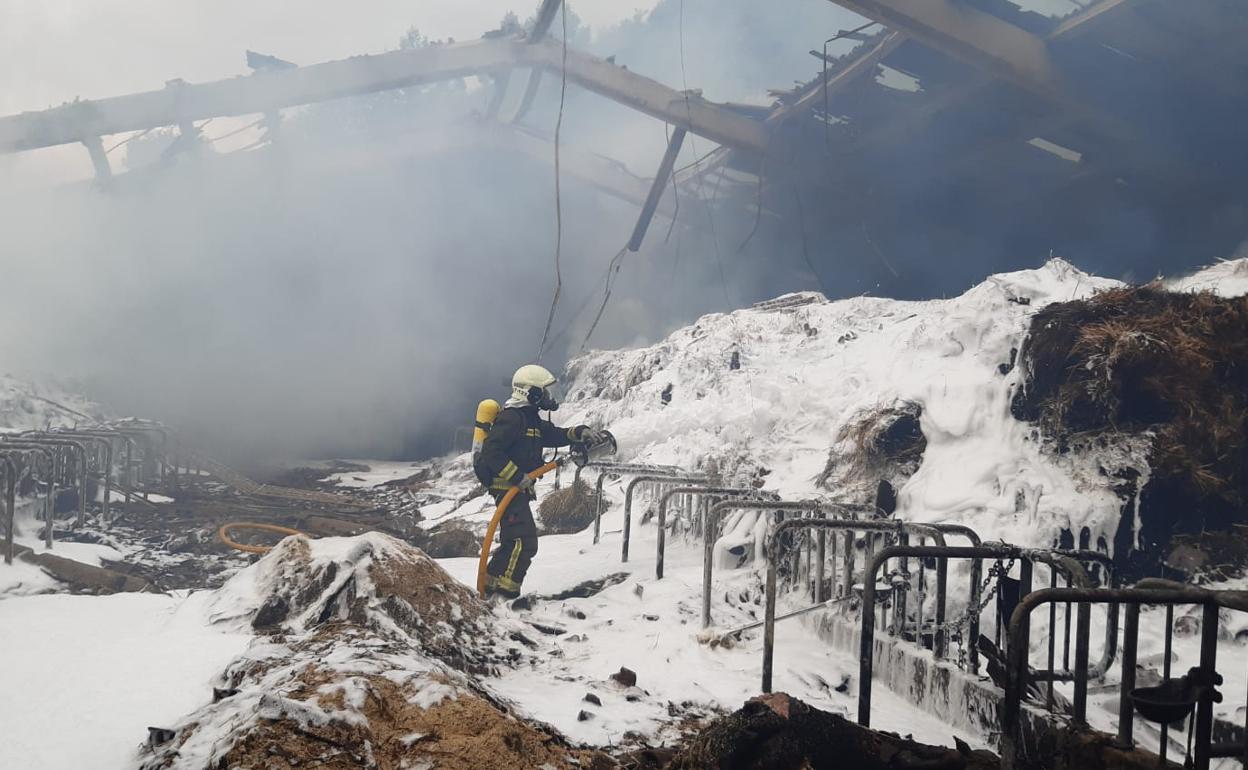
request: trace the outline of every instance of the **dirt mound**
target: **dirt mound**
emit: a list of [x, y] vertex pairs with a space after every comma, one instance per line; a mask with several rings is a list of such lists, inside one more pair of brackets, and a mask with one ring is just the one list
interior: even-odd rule
[[838, 715], [816, 709], [782, 692], [753, 699], [736, 712], [713, 722], [687, 744], [667, 766], [671, 770], [815, 770], [849, 768], [857, 770], [886, 770], [890, 768], [999, 768], [996, 757], [988, 753], [933, 747], [864, 728]]
[[577, 480], [571, 486], [546, 494], [539, 505], [539, 512], [542, 523], [542, 534], [572, 534], [582, 531], [593, 523], [599, 503], [599, 495], [582, 480]]
[[1037, 422], [1056, 452], [1068, 452], [1103, 436], [1124, 433], [1151, 435], [1150, 474], [1141, 502], [1142, 533], [1122, 532], [1116, 547], [1132, 547], [1131, 535], [1142, 535], [1142, 548], [1160, 550], [1174, 533], [1227, 528], [1248, 500], [1248, 335], [1248, 298], [1223, 298], [1210, 293], [1176, 293], [1151, 285], [1105, 291], [1087, 300], [1050, 305], [1033, 316], [1029, 335], [1019, 355], [1026, 380], [1011, 404], [1016, 418]]
[[516, 770], [548, 768], [594, 767], [595, 756], [607, 768], [615, 764], [598, 753], [571, 749], [561, 737], [518, 720], [488, 700], [435, 677], [416, 684], [394, 682], [383, 676], [366, 676], [344, 681], [311, 667], [291, 694], [266, 698], [260, 707], [263, 719], [222, 757], [225, 768], [259, 767], [281, 770], [309, 767], [340, 768], [376, 767], [380, 770], [425, 767], [452, 770]]
[[217, 603], [239, 603], [254, 630], [275, 634], [310, 631], [331, 622], [346, 620], [384, 635], [401, 637], [404, 641], [415, 642], [423, 652], [462, 670], [484, 673], [491, 670], [498, 657], [490, 641], [498, 634], [490, 627], [491, 614], [475, 593], [449, 576], [437, 563], [417, 548], [378, 532], [351, 538], [326, 538], [312, 541], [301, 537], [286, 538], [257, 564], [225, 585]]
[[553, 730], [516, 719], [501, 703], [484, 694], [466, 675], [394, 645], [349, 622], [335, 622], [297, 640], [282, 642], [239, 659], [225, 672], [217, 701], [191, 714], [164, 744], [143, 750], [141, 770], [202, 770], [206, 768], [260, 768], [283, 770], [308, 767], [393, 769], [422, 767], [467, 770], [615, 767], [613, 761], [595, 751], [575, 749]]
[[352, 538], [286, 538], [275, 549], [216, 591], [212, 607], [217, 622], [247, 623], [262, 634], [244, 656], [237, 658], [218, 678], [214, 702], [185, 717], [159, 746], [150, 746], [141, 757], [143, 770], [202, 770], [208, 768], [374, 767], [379, 768], [536, 768], [610, 767], [612, 761], [592, 751], [573, 749], [553, 730], [516, 719], [506, 705], [486, 694], [473, 678], [542, 653], [517, 623], [495, 617], [486, 605], [420, 550], [385, 535], [370, 533]]

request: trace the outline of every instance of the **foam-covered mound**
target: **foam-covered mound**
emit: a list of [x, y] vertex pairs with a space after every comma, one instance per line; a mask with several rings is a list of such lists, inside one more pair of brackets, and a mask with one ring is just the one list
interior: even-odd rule
[[309, 539], [297, 536], [286, 538], [255, 564], [235, 576], [215, 593], [214, 620], [247, 623], [260, 632], [295, 634], [314, 632], [332, 623], [345, 622], [418, 645], [422, 652], [465, 670], [488, 670], [494, 650], [484, 642], [496, 634], [487, 606], [470, 589], [454, 580], [425, 552], [386, 534], [371, 532], [355, 537]]
[[569, 748], [562, 738], [548, 729], [518, 721], [504, 703], [485, 694], [473, 677], [524, 657], [513, 645], [537, 646], [520, 635], [518, 624], [496, 619], [485, 604], [420, 550], [387, 535], [372, 532], [358, 537], [311, 540], [297, 536], [289, 538], [215, 592], [209, 604], [213, 623], [250, 627], [261, 634], [246, 654], [233, 661], [220, 676], [216, 700], [185, 717], [169, 740], [144, 753], [142, 768], [264, 767], [268, 768], [325, 767], [566, 768], [592, 756]]
[[[877, 413], [900, 410], [916, 416], [925, 442], [910, 474], [896, 480], [896, 515], [916, 521], [958, 521], [970, 525], [985, 537], [1048, 546], [1065, 530], [1113, 534], [1122, 505], [1106, 475], [1143, 461], [1130, 442], [1105, 448], [1093, 456], [1054, 456], [1044, 451], [1034, 426], [1014, 419], [1008, 406], [1022, 376], [1013, 364], [1033, 314], [1042, 307], [1122, 285], [1118, 282], [1091, 276], [1056, 258], [1037, 269], [996, 275], [955, 298], [918, 302], [862, 297], [830, 302], [815, 294], [705, 317], [652, 346], [633, 350], [593, 352], [572, 363], [567, 421], [583, 420], [610, 427], [619, 440], [623, 460], [688, 465], [716, 471], [730, 483], [758, 483], [790, 500], [819, 494], [838, 500], [873, 504], [876, 488], [827, 476], [829, 467], [853, 467], [864, 448], [856, 443], [857, 427]], [[733, 525], [755, 527], [752, 517], [729, 521], [730, 538]]]
[[[571, 363], [567, 420], [606, 425], [618, 436], [622, 460], [696, 467], [734, 485], [754, 484], [793, 500], [819, 496], [839, 501], [880, 505], [888, 513], [913, 521], [951, 521], [970, 525], [985, 538], [1041, 547], [1074, 540], [1111, 550], [1125, 511], [1127, 534], [1138, 534], [1137, 500], [1148, 481], [1153, 443], [1145, 431], [1118, 431], [1055, 453], [1040, 425], [1011, 415], [1011, 402], [1034, 374], [1017, 365], [1025, 339], [1047, 307], [1124, 289], [1123, 283], [1090, 275], [1057, 258], [1039, 268], [995, 275], [955, 298], [917, 302], [862, 297], [830, 302], [816, 294], [792, 295], [731, 313], [707, 315], [656, 344], [632, 350], [592, 352]], [[1173, 291], [1207, 290], [1231, 297], [1247, 290], [1248, 260], [1234, 260], [1164, 284]], [[762, 523], [744, 513], [727, 521], [726, 541], [738, 544], [759, 538]], [[1118, 537], [1129, 548], [1138, 537]]]

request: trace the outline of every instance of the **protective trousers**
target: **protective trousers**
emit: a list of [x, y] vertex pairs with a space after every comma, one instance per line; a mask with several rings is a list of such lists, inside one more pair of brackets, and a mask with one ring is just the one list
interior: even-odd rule
[[[494, 585], [503, 592], [518, 594], [529, 567], [538, 549], [537, 530], [530, 504], [532, 499], [522, 492], [513, 498], [501, 521], [500, 545], [491, 556], [487, 566], [487, 574], [493, 578]], [[504, 493], [495, 491], [494, 496], [496, 503], [500, 501]]]

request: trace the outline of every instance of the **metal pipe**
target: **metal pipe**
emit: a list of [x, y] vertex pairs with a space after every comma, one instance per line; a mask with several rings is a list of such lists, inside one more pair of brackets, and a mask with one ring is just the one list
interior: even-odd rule
[[[849, 597], [842, 597], [817, 603], [797, 610], [774, 616], [774, 622], [793, 618], [848, 601]], [[735, 636], [746, 631], [764, 626], [766, 621], [762, 620], [743, 625], [722, 633], [718, 638], [723, 639]]]
[[[614, 477], [618, 478], [618, 474], [614, 472], [605, 470], [600, 472], [596, 480], [595, 493], [595, 512], [592, 543], [597, 544], [600, 539], [601, 518], [603, 507], [604, 481], [609, 477]], [[574, 474], [579, 477], [582, 467], [578, 466]], [[574, 479], [574, 485], [579, 482], [579, 478]]]
[[666, 149], [627, 245], [628, 250], [635, 253], [640, 249], [646, 233], [668, 184], [678, 156], [688, 130], [678, 126], [672, 132]]
[[675, 466], [653, 464], [616, 462], [605, 460], [591, 460], [581, 465], [576, 465], [574, 472], [574, 483], [579, 481], [584, 470], [588, 468], [602, 470], [610, 470], [622, 473], [644, 473], [659, 475], [670, 473], [675, 474], [682, 474], [691, 473]]
[[697, 483], [706, 481], [705, 477], [693, 473], [687, 476], [661, 475], [650, 474], [635, 477], [631, 480], [626, 488], [625, 495], [624, 518], [621, 557], [621, 562], [628, 562], [629, 546], [631, 531], [631, 509], [634, 490], [641, 484], [668, 483]]
[[[864, 573], [863, 579], [864, 591], [863, 596], [862, 629], [860, 640], [859, 704], [858, 722], [865, 727], [870, 725], [871, 687], [873, 668], [875, 622], [873, 609], [876, 599], [876, 576], [880, 568], [888, 559], [902, 556], [931, 557], [946, 561], [950, 559], [1019, 558], [1026, 559], [1025, 564], [1029, 564], [1032, 557], [1041, 552], [1001, 543], [966, 547], [949, 547], [942, 544], [935, 546], [894, 546], [884, 549], [874, 556]], [[914, 525], [909, 526], [914, 531]]]
[[[1018, 592], [1020, 597], [1028, 594], [1032, 591], [1033, 562], [1027, 559], [1023, 559], [1019, 565], [1019, 585]], [[1024, 648], [1025, 657], [1030, 651], [1030, 617], [1028, 617], [1021, 632]]]
[[127, 442], [134, 441], [128, 435], [115, 431], [74, 429], [66, 432], [93, 438], [101, 442], [104, 452], [104, 466], [96, 478], [104, 482], [104, 493], [102, 506], [104, 522], [108, 522], [111, 517], [111, 501], [113, 462], [114, 455], [113, 440], [117, 438]]
[[[1195, 770], [1208, 770], [1210, 763], [1210, 747], [1212, 736], [1214, 687], [1208, 686], [1201, 689], [1195, 712], [1194, 763]], [[1217, 605], [1205, 604], [1203, 608], [1202, 617], [1200, 659], [1200, 668], [1209, 675], [1216, 671], [1217, 641], [1219, 626], [1219, 613]], [[1248, 742], [1248, 734], [1244, 738]]]
[[55, 482], [58, 452], [45, 445], [28, 442], [5, 442], [4, 446], [22, 449], [26, 451], [39, 452], [48, 462], [48, 474], [43, 478], [34, 480], [43, 482], [47, 487], [47, 492], [44, 503], [45, 535], [44, 538], [46, 547], [51, 550], [53, 546], [53, 529]]
[[825, 514], [844, 514], [850, 517], [857, 506], [825, 503], [814, 500], [799, 501], [751, 500], [733, 499], [717, 503], [707, 512], [703, 543], [702, 628], [710, 627], [710, 602], [713, 568], [713, 557], [714, 545], [718, 538], [718, 526], [723, 514], [733, 510], [817, 510]]
[[107, 424], [109, 427], [124, 433], [136, 433], [148, 440], [148, 434], [155, 433], [160, 437], [160, 443], [158, 448], [152, 448], [157, 456], [148, 458], [153, 460], [156, 468], [158, 482], [164, 482], [164, 463], [166, 462], [169, 430], [156, 421], [132, 419]]
[[[1134, 709], [1130, 692], [1135, 688], [1138, 639], [1138, 628], [1140, 608], [1137, 603], [1127, 606], [1123, 635], [1123, 647], [1121, 680], [1119, 696], [1119, 724], [1118, 739], [1120, 747], [1129, 750], [1134, 747], [1133, 724]], [[1050, 604], [1050, 608], [1055, 608], [1056, 604]], [[1054, 683], [1050, 682], [1050, 691]]]
[[15, 523], [15, 499], [17, 467], [11, 458], [6, 454], [0, 456], [0, 461], [3, 461], [5, 483], [4, 498], [6, 529], [6, 534], [4, 560], [6, 564], [12, 564], [15, 553], [14, 537]]
[[77, 448], [79, 457], [79, 507], [77, 521], [77, 526], [85, 525], [88, 469], [88, 452], [84, 443], [76, 440], [58, 437], [38, 431], [25, 431], [12, 436], [0, 436], [0, 440], [9, 443], [19, 442], [68, 446]]
[[663, 573], [665, 553], [665, 530], [668, 501], [675, 495], [704, 494], [730, 495], [743, 496], [760, 494], [760, 490], [753, 488], [721, 487], [706, 487], [691, 485], [689, 486], [679, 486], [666, 490], [661, 496], [658, 504], [657, 523], [658, 527], [656, 553], [656, 579], [663, 579]]
[[764, 626], [764, 653], [762, 667], [762, 679], [761, 688], [764, 693], [771, 693], [773, 681], [773, 665], [775, 637], [776, 575], [776, 569], [770, 554], [766, 554], [767, 565], [765, 583], [765, 603]]
[[[1166, 605], [1164, 649], [1163, 674], [1163, 682], [1168, 682], [1171, 677], [1171, 665], [1174, 605]], [[1159, 751], [1159, 756], [1164, 766], [1168, 748], [1168, 724], [1162, 724], [1161, 729]], [[1248, 769], [1248, 762], [1244, 765]]]
[[[1137, 582], [1134, 587], [1124, 589], [1060, 588], [1035, 591], [1021, 598], [1009, 621], [1009, 633], [1012, 639], [1018, 634], [1024, 616], [1042, 604], [1053, 602], [1140, 604], [1198, 604], [1206, 607], [1206, 615], [1216, 616], [1216, 611], [1207, 608], [1221, 607], [1248, 613], [1248, 591], [1235, 590], [1212, 591], [1166, 580], [1151, 578]], [[1011, 644], [1007, 650], [1009, 660], [1006, 693], [1002, 714], [1001, 757], [1003, 770], [1015, 770], [1021, 757], [1019, 739], [1019, 715], [1021, 708], [1022, 683], [1026, 675], [1026, 660], [1016, 644]], [[1202, 662], [1207, 644], [1213, 643], [1216, 651], [1216, 621], [1211, 639], [1202, 638]], [[1198, 738], [1197, 753], [1208, 752], [1208, 742], [1201, 746]]]
[[[1050, 604], [1047, 653], [1047, 666], [1050, 671], [1054, 670], [1055, 660], [1056, 624], [1056, 604]], [[1047, 682], [1046, 695], [1046, 710], [1053, 713], [1055, 679]], [[1050, 588], [1057, 588], [1057, 570], [1050, 566]]]
[[827, 600], [827, 593], [824, 588], [826, 549], [826, 532], [818, 529], [816, 543], [816, 562], [815, 585], [815, 601], [821, 603]]
[[[943, 536], [931, 526], [892, 520], [792, 519], [777, 524], [768, 535], [765, 548], [765, 556], [767, 560], [767, 593], [765, 605], [765, 621], [763, 675], [763, 692], [770, 692], [772, 664], [774, 656], [775, 585], [775, 552], [781, 536], [790, 529], [805, 528], [817, 528], [833, 530], [860, 530], [866, 532], [924, 532], [943, 543]], [[864, 627], [868, 617], [874, 622], [873, 610], [869, 610], [864, 598], [863, 611]], [[864, 588], [874, 594], [874, 580], [869, 580]]]

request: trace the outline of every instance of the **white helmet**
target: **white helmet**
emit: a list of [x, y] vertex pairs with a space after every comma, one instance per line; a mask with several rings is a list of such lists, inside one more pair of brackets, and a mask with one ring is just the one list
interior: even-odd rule
[[519, 368], [512, 377], [513, 398], [538, 406], [541, 409], [552, 411], [558, 409], [558, 403], [550, 389], [556, 383], [556, 377], [548, 370], [540, 365], [529, 364]]

